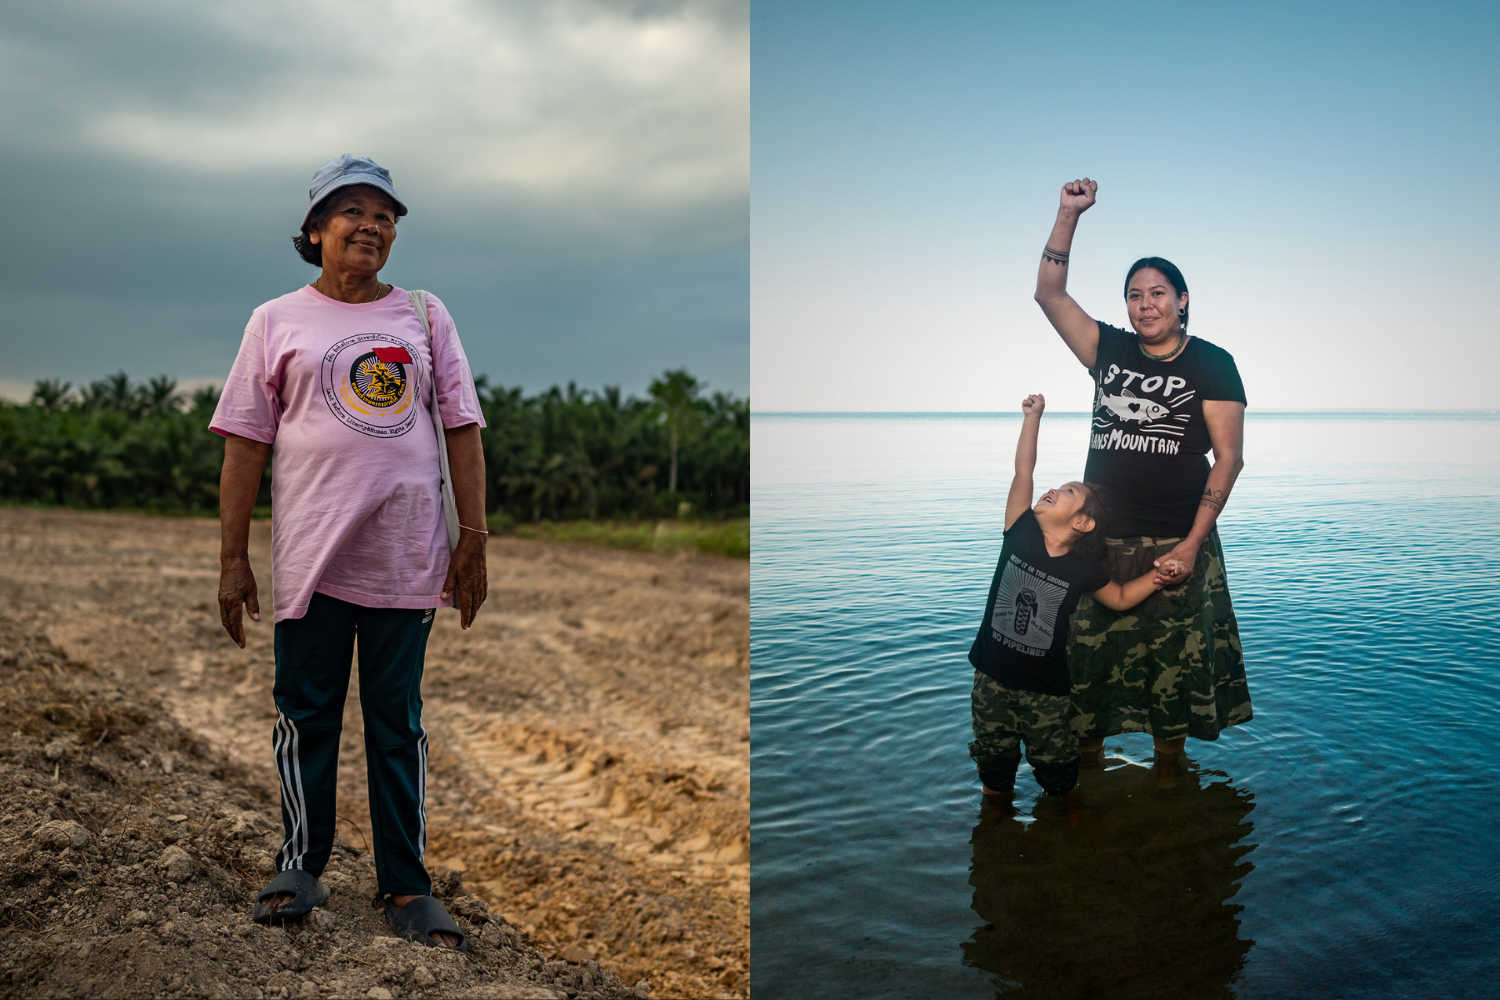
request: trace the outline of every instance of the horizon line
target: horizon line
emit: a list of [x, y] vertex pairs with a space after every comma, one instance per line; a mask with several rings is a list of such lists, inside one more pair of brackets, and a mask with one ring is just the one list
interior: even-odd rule
[[[996, 411], [986, 410], [751, 410], [751, 417], [921, 417], [1020, 417], [1019, 411], [1007, 410]], [[1247, 411], [1247, 415], [1287, 415], [1310, 416], [1357, 415], [1435, 415], [1452, 416], [1475, 415], [1491, 416], [1500, 415], [1500, 408], [1440, 408], [1410, 409], [1350, 408], [1304, 409], [1255, 408]], [[1059, 410], [1052, 413], [1058, 416], [1090, 416], [1092, 411]]]

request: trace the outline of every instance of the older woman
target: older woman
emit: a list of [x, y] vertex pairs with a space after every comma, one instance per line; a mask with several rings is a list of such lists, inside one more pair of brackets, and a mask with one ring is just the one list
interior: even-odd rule
[[[356, 636], [376, 871], [388, 921], [410, 939], [466, 950], [463, 933], [435, 898], [424, 863], [427, 735], [421, 724], [421, 684], [425, 647], [436, 608], [457, 605], [465, 629], [486, 598], [484, 479], [478, 395], [452, 320], [436, 297], [409, 294], [379, 280], [405, 210], [387, 171], [368, 159], [343, 155], [317, 168], [296, 249], [322, 272], [317, 281], [254, 309], [210, 428], [226, 438], [221, 484], [221, 622], [243, 649], [242, 611], [259, 622], [258, 592], [248, 557], [248, 526], [267, 457], [274, 445], [272, 500], [276, 725], [272, 740], [280, 783], [285, 841], [276, 858], [278, 873], [258, 898], [254, 918], [260, 922], [300, 918], [325, 901], [331, 890], [317, 879], [330, 857], [335, 825], [336, 772], [342, 718]], [[446, 440], [459, 523], [457, 546], [451, 550], [441, 493], [439, 443], [429, 408], [434, 392]]]
[[1041, 259], [1035, 296], [1045, 315], [1095, 381], [1093, 416], [1085, 478], [1098, 486], [1111, 504], [1108, 550], [1113, 578], [1122, 582], [1155, 567], [1166, 587], [1135, 608], [1117, 614], [1085, 597], [1073, 617], [1069, 660], [1073, 683], [1074, 728], [1083, 751], [1099, 751], [1104, 737], [1127, 731], [1152, 733], [1158, 763], [1175, 761], [1187, 737], [1215, 740], [1223, 728], [1248, 721], [1252, 715], [1239, 636], [1226, 583], [1223, 555], [1215, 526], [1240, 472], [1246, 396], [1233, 358], [1221, 348], [1188, 334], [1188, 287], [1179, 269], [1155, 256], [1137, 261], [1126, 274], [1125, 297], [1132, 333], [1092, 320], [1066, 291], [1070, 248], [1080, 215], [1095, 203], [1097, 183], [1085, 178], [1063, 186], [1057, 219]]

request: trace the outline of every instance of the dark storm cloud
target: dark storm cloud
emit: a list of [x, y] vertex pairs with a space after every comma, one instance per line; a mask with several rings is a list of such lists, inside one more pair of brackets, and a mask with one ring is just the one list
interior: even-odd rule
[[188, 379], [223, 376], [251, 308], [315, 276], [290, 248], [313, 166], [340, 151], [369, 154], [389, 167], [410, 208], [384, 278], [439, 293], [457, 316], [474, 369], [503, 384], [616, 383], [636, 390], [663, 368], [685, 366], [720, 389], [748, 390], [748, 24], [744, 6], [680, 4], [483, 4], [455, 1], [379, 7], [356, 3], [225, 5], [170, 3], [24, 5], [8, 14], [0, 41], [0, 212], [8, 238], [0, 244], [0, 314], [8, 361], [0, 375], [12, 391], [38, 377], [85, 380], [122, 368], [138, 378], [164, 371]]

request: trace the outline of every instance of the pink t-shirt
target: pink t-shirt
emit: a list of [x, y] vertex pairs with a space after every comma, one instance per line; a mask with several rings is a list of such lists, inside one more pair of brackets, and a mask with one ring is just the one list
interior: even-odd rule
[[213, 431], [273, 444], [272, 506], [274, 621], [304, 616], [314, 591], [368, 607], [420, 609], [452, 605], [439, 599], [450, 558], [441, 504], [439, 463], [426, 371], [435, 371], [439, 409], [445, 428], [484, 423], [473, 379], [452, 319], [436, 296], [427, 295], [433, 331], [431, 346], [406, 292], [397, 287], [377, 302], [345, 304], [306, 286], [255, 309], [210, 426]]

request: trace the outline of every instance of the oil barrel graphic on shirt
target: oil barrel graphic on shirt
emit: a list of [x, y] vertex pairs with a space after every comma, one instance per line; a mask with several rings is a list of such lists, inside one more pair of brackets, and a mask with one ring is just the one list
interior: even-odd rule
[[1066, 597], [1067, 588], [1059, 585], [1013, 554], [1003, 569], [991, 620], [992, 633], [996, 641], [1033, 655], [1043, 655], [1053, 644], [1059, 611]]
[[1037, 610], [1038, 604], [1036, 595], [1031, 589], [1023, 589], [1015, 596], [1015, 613], [1013, 628], [1016, 634], [1023, 635], [1027, 633], [1031, 619]]

